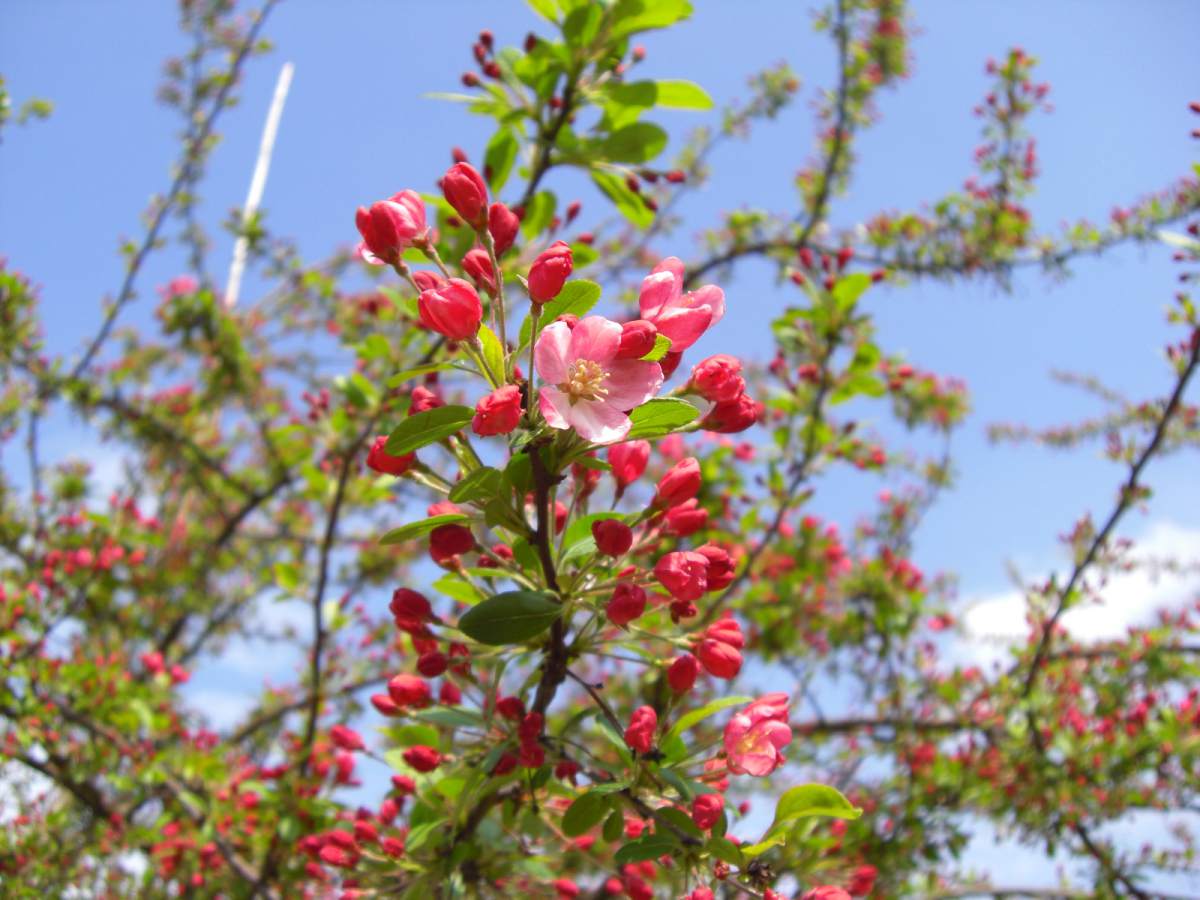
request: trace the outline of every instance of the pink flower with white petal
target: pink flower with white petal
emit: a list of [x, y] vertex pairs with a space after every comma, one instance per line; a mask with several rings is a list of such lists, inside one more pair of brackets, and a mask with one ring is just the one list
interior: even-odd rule
[[792, 731], [787, 722], [789, 699], [785, 693], [770, 693], [753, 702], [731, 718], [724, 731], [724, 745], [730, 773], [767, 776], [786, 760], [779, 751], [792, 740]]
[[684, 281], [684, 265], [677, 257], [670, 257], [659, 263], [643, 281], [639, 299], [641, 318], [654, 324], [659, 332], [672, 340], [671, 353], [677, 353], [687, 349], [712, 325], [716, 324], [723, 317], [725, 309], [723, 291], [715, 285], [707, 285], [686, 294], [682, 292]]
[[622, 332], [620, 324], [599, 316], [589, 316], [579, 321], [573, 329], [564, 322], [553, 322], [542, 331], [535, 346], [535, 364], [538, 374], [546, 384], [539, 392], [539, 407], [548, 424], [557, 429], [572, 428], [587, 440], [600, 445], [623, 441], [632, 424], [627, 413], [655, 395], [663, 383], [662, 371], [657, 363], [617, 358]]

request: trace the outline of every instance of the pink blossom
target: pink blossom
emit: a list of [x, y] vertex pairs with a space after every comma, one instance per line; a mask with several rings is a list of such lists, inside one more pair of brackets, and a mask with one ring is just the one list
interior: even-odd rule
[[672, 340], [671, 353], [678, 353], [688, 348], [712, 325], [720, 321], [725, 312], [723, 291], [715, 285], [707, 285], [685, 295], [682, 291], [684, 280], [684, 265], [677, 257], [670, 257], [659, 263], [643, 281], [639, 301], [641, 318], [653, 323], [660, 333]]
[[792, 740], [792, 731], [787, 722], [789, 698], [785, 693], [770, 693], [751, 703], [730, 720], [724, 731], [724, 746], [728, 760], [729, 771], [734, 774], [768, 775], [786, 761], [779, 751]]
[[356, 213], [356, 223], [363, 240], [359, 245], [358, 252], [363, 260], [373, 265], [392, 264], [400, 259], [400, 254], [409, 246], [424, 239], [428, 233], [424, 203], [417, 191], [403, 190], [387, 200], [373, 203], [369, 209], [360, 206]]
[[662, 371], [657, 363], [616, 358], [622, 333], [622, 325], [599, 316], [589, 316], [579, 321], [573, 329], [564, 322], [553, 322], [542, 331], [535, 347], [535, 364], [539, 375], [547, 385], [539, 393], [540, 410], [550, 426], [559, 429], [573, 428], [585, 439], [602, 445], [622, 441], [632, 427], [627, 412], [649, 400], [663, 384]]

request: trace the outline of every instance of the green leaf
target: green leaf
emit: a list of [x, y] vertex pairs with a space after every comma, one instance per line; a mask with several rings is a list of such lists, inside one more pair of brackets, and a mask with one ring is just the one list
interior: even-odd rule
[[692, 6], [690, 0], [619, 0], [612, 13], [613, 24], [610, 33], [613, 39], [624, 37], [638, 32], [666, 27], [692, 15]]
[[468, 517], [459, 513], [454, 513], [434, 516], [390, 530], [380, 539], [379, 543], [387, 545], [395, 544], [423, 536], [444, 525], [465, 523], [469, 521]]
[[717, 699], [697, 709], [687, 712], [678, 719], [667, 733], [665, 740], [669, 740], [673, 736], [678, 736], [705, 719], [729, 707], [751, 702], [753, 698], [746, 696], [732, 696]]
[[563, 832], [569, 837], [577, 837], [589, 831], [602, 820], [609, 811], [609, 800], [605, 795], [592, 792], [583, 794], [574, 800], [564, 815], [562, 824]]
[[630, 189], [623, 178], [606, 171], [593, 171], [591, 176], [594, 183], [614, 204], [620, 213], [633, 224], [640, 228], [647, 228], [654, 220], [654, 213], [646, 206], [641, 197]]
[[661, 856], [672, 854], [678, 847], [677, 841], [668, 834], [655, 833], [642, 836], [624, 845], [615, 852], [614, 861], [619, 865], [655, 859]]
[[619, 811], [614, 811], [605, 822], [603, 827], [602, 834], [605, 840], [610, 843], [613, 843], [620, 839], [624, 830], [624, 819], [622, 815]]
[[692, 82], [683, 80], [665, 80], [656, 82], [656, 105], [661, 107], [704, 110], [711, 109], [714, 105], [711, 97], [698, 85]]
[[861, 816], [862, 810], [854, 806], [837, 790], [830, 786], [814, 783], [810, 783], [790, 788], [782, 794], [777, 802], [774, 820], [769, 833], [774, 832], [775, 828], [794, 819], [811, 816], [830, 817], [853, 820]]
[[[562, 315], [569, 314], [582, 317], [594, 307], [601, 295], [601, 287], [597, 283], [582, 279], [577, 279], [566, 282], [558, 296], [544, 305], [542, 309], [540, 319], [544, 326]], [[522, 348], [528, 345], [532, 334], [532, 318], [527, 318], [520, 329], [519, 343]]]
[[433, 372], [445, 370], [451, 368], [451, 364], [447, 362], [440, 362], [410, 368], [399, 372], [389, 377], [386, 384], [390, 388], [394, 388], [402, 385], [413, 378]]
[[470, 407], [451, 405], [426, 410], [409, 417], [391, 432], [384, 450], [391, 455], [403, 455], [455, 434], [468, 424], [475, 413]]
[[431, 585], [434, 589], [447, 596], [464, 604], [474, 606], [484, 597], [472, 583], [463, 580], [455, 574], [449, 573], [440, 578]]
[[469, 610], [460, 618], [458, 626], [461, 631], [478, 642], [491, 645], [504, 645], [524, 642], [542, 633], [558, 619], [562, 611], [561, 605], [551, 594], [528, 591], [512, 591], [490, 597]]
[[521, 224], [521, 229], [527, 238], [533, 239], [546, 230], [554, 216], [556, 208], [556, 196], [548, 191], [539, 191], [529, 202], [526, 207], [526, 212]]
[[643, 361], [657, 362], [663, 358], [670, 350], [672, 343], [669, 338], [661, 334], [656, 334], [654, 346], [647, 354], [640, 358]]
[[493, 135], [485, 150], [485, 169], [489, 177], [489, 183], [493, 194], [498, 194], [506, 182], [516, 158], [519, 146], [517, 139], [511, 128], [502, 128]]
[[494, 468], [484, 466], [474, 470], [453, 485], [449, 493], [449, 499], [453, 502], [476, 502], [488, 500], [498, 495], [502, 476], [500, 471]]
[[644, 163], [659, 155], [666, 146], [668, 139], [667, 133], [659, 126], [645, 122], [636, 122], [617, 129], [600, 143], [600, 150], [606, 158], [612, 161], [626, 163]]
[[672, 398], [656, 398], [631, 411], [630, 418], [633, 424], [625, 440], [631, 440], [663, 436], [689, 424], [697, 418], [699, 414], [697, 409], [686, 401]]
[[551, 22], [557, 22], [558, 14], [558, 7], [554, 0], [528, 0], [530, 7], [541, 16]]
[[694, 838], [703, 838], [703, 833], [686, 812], [674, 807], [664, 806], [657, 810], [657, 816], [671, 823], [678, 830]]
[[464, 707], [449, 707], [442, 706], [412, 711], [409, 715], [416, 719], [436, 725], [447, 727], [480, 727], [483, 723], [483, 718], [477, 711]]
[[596, 37], [603, 19], [604, 10], [600, 4], [589, 2], [576, 8], [568, 14], [562, 25], [562, 33], [568, 44], [573, 47], [585, 48], [590, 46]]
[[505, 351], [498, 338], [492, 330], [485, 324], [481, 324], [478, 333], [478, 337], [482, 345], [482, 356], [487, 369], [486, 376], [494, 387], [498, 387], [506, 381], [505, 365]]
[[843, 311], [848, 310], [871, 285], [871, 277], [864, 273], [853, 273], [841, 277], [834, 285], [832, 294], [838, 308]]
[[744, 867], [745, 861], [741, 849], [726, 837], [713, 837], [708, 841], [706, 848], [712, 855], [729, 864], [740, 868]]

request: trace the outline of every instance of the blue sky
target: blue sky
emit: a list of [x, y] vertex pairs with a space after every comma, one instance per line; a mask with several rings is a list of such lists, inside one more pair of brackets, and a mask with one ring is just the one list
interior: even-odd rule
[[[1162, 313], [1176, 284], [1166, 248], [1125, 248], [1099, 261], [1082, 261], [1071, 280], [1057, 285], [1032, 272], [1018, 276], [1012, 294], [973, 284], [880, 288], [868, 295], [884, 348], [906, 351], [918, 366], [967, 379], [975, 408], [955, 443], [959, 483], [931, 513], [919, 536], [917, 559], [927, 569], [959, 572], [965, 597], [994, 595], [1006, 588], [1005, 561], [1014, 560], [1036, 575], [1058, 562], [1054, 541], [1084, 511], [1106, 512], [1121, 474], [1090, 448], [1069, 454], [988, 445], [984, 431], [997, 420], [1046, 425], [1100, 412], [1093, 402], [1048, 380], [1052, 368], [1090, 372], [1137, 397], [1161, 394], [1170, 384], [1160, 349], [1171, 336]], [[881, 123], [862, 137], [854, 187], [836, 207], [834, 225], [849, 226], [879, 210], [914, 208], [962, 185], [979, 134], [970, 110], [986, 90], [983, 62], [1017, 44], [1040, 59], [1039, 77], [1052, 84], [1053, 113], [1034, 118], [1043, 178], [1030, 205], [1043, 230], [1082, 216], [1104, 222], [1114, 204], [1125, 204], [1185, 173], [1198, 154], [1186, 103], [1200, 98], [1200, 4], [1187, 0], [1129, 3], [1116, 0], [917, 0], [913, 77], [880, 98]], [[312, 260], [353, 239], [353, 207], [409, 186], [428, 191], [458, 144], [479, 160], [489, 124], [424, 93], [456, 89], [478, 29], [491, 27], [501, 44], [515, 44], [540, 23], [522, 2], [400, 2], [286, 0], [267, 27], [278, 51], [250, 65], [242, 104], [223, 120], [224, 141], [215, 153], [201, 213], [212, 228], [244, 199], [264, 115], [281, 61], [297, 65], [264, 201], [268, 225], [295, 239]], [[57, 106], [50, 121], [9, 131], [0, 147], [0, 252], [42, 286], [52, 350], [75, 353], [100, 320], [100, 300], [121, 282], [118, 235], [137, 235], [145, 201], [168, 184], [178, 122], [153, 100], [163, 57], [183, 50], [171, 4], [160, 0], [7, 0], [0, 9], [0, 64], [16, 99], [45, 96]], [[793, 213], [792, 175], [813, 151], [810, 101], [815, 88], [831, 82], [833, 57], [825, 39], [812, 34], [806, 5], [789, 0], [700, 0], [695, 18], [675, 30], [646, 36], [648, 77], [685, 77], [704, 85], [719, 103], [745, 95], [745, 79], [757, 69], [786, 58], [803, 79], [801, 100], [747, 143], [727, 143], [713, 156], [715, 179], [682, 208], [689, 222], [662, 251], [687, 258], [696, 251], [690, 239], [727, 210], [753, 205]], [[724, 283], [730, 313], [697, 353], [740, 347], [761, 357], [769, 351], [768, 316], [797, 295], [773, 287], [769, 267], [749, 262]], [[1155, 465], [1149, 476], [1159, 491], [1150, 516], [1130, 519], [1132, 535], [1169, 524], [1187, 537], [1200, 529], [1200, 484], [1182, 459]], [[152, 288], [181, 271], [182, 256], [168, 250], [149, 264], [128, 321], [149, 322]], [[839, 482], [822, 508], [847, 523], [864, 493]], [[668, 111], [660, 119], [680, 137], [706, 114]], [[218, 232], [212, 268], [225, 272], [232, 243]], [[72, 430], [62, 427], [57, 450], [69, 453]], [[584, 218], [606, 212], [587, 194]], [[254, 278], [243, 289], [244, 302], [253, 302]]]

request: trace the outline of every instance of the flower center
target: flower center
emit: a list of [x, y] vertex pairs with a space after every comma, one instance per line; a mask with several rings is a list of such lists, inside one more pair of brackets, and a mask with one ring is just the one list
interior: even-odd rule
[[570, 364], [567, 371], [567, 380], [558, 387], [568, 395], [572, 403], [581, 400], [597, 400], [607, 396], [608, 391], [602, 386], [606, 373], [599, 363], [591, 360], [581, 359]]

